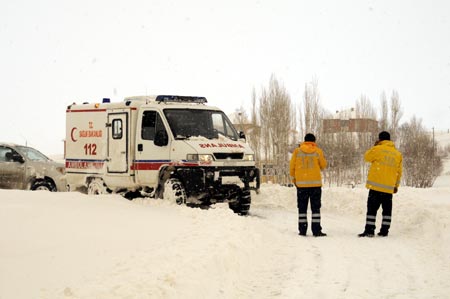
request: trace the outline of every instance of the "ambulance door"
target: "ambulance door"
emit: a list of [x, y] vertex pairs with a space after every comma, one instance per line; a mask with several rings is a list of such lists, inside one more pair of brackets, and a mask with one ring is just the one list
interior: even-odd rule
[[155, 144], [155, 137], [162, 134], [166, 136], [168, 131], [166, 128], [158, 111], [147, 109], [149, 110], [144, 110], [140, 113], [137, 125], [136, 148], [136, 158], [133, 164], [135, 168], [138, 184], [153, 187], [158, 184], [159, 174], [159, 169], [163, 166], [171, 164], [170, 155], [170, 142], [167, 137], [167, 143], [163, 145], [160, 145]]
[[128, 113], [124, 112], [117, 113], [108, 113], [108, 141], [107, 152], [108, 150], [107, 168], [109, 173], [126, 173], [128, 169]]

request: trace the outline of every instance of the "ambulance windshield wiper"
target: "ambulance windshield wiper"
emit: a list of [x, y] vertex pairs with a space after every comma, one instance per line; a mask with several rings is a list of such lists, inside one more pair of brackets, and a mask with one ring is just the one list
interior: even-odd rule
[[192, 136], [190, 135], [177, 135], [176, 138], [178, 140], [183, 140], [188, 139]]

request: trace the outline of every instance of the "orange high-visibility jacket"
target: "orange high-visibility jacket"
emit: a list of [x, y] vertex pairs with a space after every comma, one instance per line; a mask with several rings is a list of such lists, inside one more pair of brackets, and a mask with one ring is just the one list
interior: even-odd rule
[[398, 188], [399, 186], [402, 173], [402, 155], [395, 147], [394, 143], [388, 139], [381, 141], [366, 152], [364, 157], [366, 162], [370, 162], [371, 163], [366, 184], [366, 188], [381, 192], [393, 194], [394, 192], [394, 188]]
[[305, 187], [318, 187], [322, 186], [321, 170], [325, 169], [327, 162], [321, 149], [317, 146], [315, 142], [303, 142], [294, 151], [290, 163], [290, 171], [291, 181], [295, 183], [296, 186], [300, 188]]

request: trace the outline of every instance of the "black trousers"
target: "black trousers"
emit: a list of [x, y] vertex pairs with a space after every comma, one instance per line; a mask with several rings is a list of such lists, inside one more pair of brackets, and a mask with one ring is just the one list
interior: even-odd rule
[[382, 224], [380, 232], [388, 234], [391, 222], [392, 208], [392, 201], [393, 195], [389, 193], [386, 193], [373, 190], [370, 190], [368, 195], [367, 208], [366, 221], [365, 232], [373, 235], [376, 227], [376, 218], [377, 212], [381, 204], [382, 207]]
[[313, 234], [320, 233], [322, 229], [320, 224], [321, 218], [320, 212], [321, 204], [321, 187], [308, 187], [304, 188], [297, 188], [297, 204], [299, 216], [298, 221], [298, 225], [299, 233], [306, 234], [308, 226], [307, 217], [307, 211], [309, 200], [311, 203], [311, 211], [312, 213], [311, 226]]

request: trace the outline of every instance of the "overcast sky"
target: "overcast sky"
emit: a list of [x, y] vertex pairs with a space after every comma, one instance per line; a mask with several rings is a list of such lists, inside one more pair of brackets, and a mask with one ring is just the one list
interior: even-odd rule
[[301, 102], [305, 83], [317, 78], [322, 104], [330, 111], [351, 108], [362, 93], [378, 108], [382, 91], [390, 96], [393, 90], [398, 91], [404, 111], [403, 123], [415, 114], [426, 127], [447, 130], [450, 126], [450, 1], [437, 1], [301, 1], [266, 0], [188, 1], [120, 1], [0, 0], [0, 79], [1, 85], [0, 140], [31, 145], [48, 154], [62, 153], [65, 130], [65, 108], [72, 102], [99, 102], [104, 96], [118, 102], [127, 96], [150, 94], [206, 95], [210, 103], [230, 113], [241, 106], [249, 107], [253, 87], [258, 93], [262, 86], [267, 86], [272, 73], [283, 83], [293, 100]]

